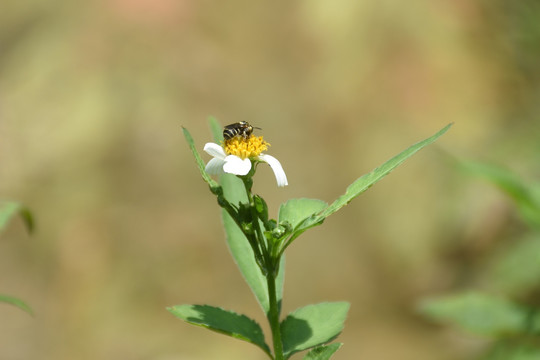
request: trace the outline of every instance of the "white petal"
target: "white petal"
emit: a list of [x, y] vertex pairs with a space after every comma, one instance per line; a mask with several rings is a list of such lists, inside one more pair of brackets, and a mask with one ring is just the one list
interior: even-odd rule
[[205, 171], [209, 174], [214, 175], [218, 175], [223, 173], [223, 167], [225, 163], [225, 161], [221, 159], [217, 158], [212, 158], [207, 164], [205, 168]]
[[210, 155], [216, 158], [220, 159], [224, 159], [227, 155], [224, 150], [223, 147], [215, 143], [206, 143], [204, 147], [204, 151], [206, 152]]
[[236, 175], [244, 175], [248, 174], [251, 169], [251, 161], [248, 159], [242, 159], [239, 157], [234, 155], [230, 155], [225, 158], [225, 163], [223, 169], [226, 173], [230, 173]]
[[276, 178], [277, 183], [278, 187], [283, 187], [288, 185], [288, 183], [286, 175], [280, 163], [277, 159], [272, 156], [264, 154], [260, 154], [259, 159], [269, 164], [273, 171]]

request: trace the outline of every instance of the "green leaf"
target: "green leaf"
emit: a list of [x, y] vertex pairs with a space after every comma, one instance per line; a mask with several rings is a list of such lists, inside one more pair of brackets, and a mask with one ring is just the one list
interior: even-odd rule
[[527, 316], [527, 322], [526, 326], [527, 330], [527, 334], [533, 334], [537, 337], [540, 333], [540, 308], [536, 307], [532, 307], [528, 309]]
[[217, 182], [213, 180], [210, 176], [205, 170], [205, 164], [202, 159], [194, 143], [192, 136], [186, 128], [182, 128], [184, 136], [195, 158], [197, 164], [199, 168], [201, 174], [205, 182], [209, 185], [212, 192], [217, 193], [220, 187]]
[[[262, 273], [255, 260], [253, 252], [248, 240], [235, 222], [226, 211], [222, 210], [222, 215], [226, 236], [226, 240], [234, 260], [245, 280], [254, 294], [265, 313], [269, 312], [269, 301], [267, 283], [266, 277]], [[220, 181], [223, 187], [225, 198], [232, 203], [238, 203], [240, 199], [245, 202], [247, 199], [242, 181], [235, 176], [229, 174], [221, 175]], [[280, 304], [282, 297], [285, 266], [285, 259], [282, 258], [278, 275], [276, 282], [277, 299]]]
[[520, 344], [519, 342], [513, 341], [501, 341], [494, 345], [490, 350], [489, 353], [481, 357], [482, 360], [536, 360], [540, 359], [540, 350], [538, 347], [524, 342]]
[[0, 295], [0, 302], [7, 303], [15, 306], [21, 309], [31, 315], [33, 315], [33, 310], [23, 301], [17, 298], [5, 295]]
[[258, 346], [271, 357], [270, 350], [264, 339], [264, 335], [261, 328], [258, 323], [244, 315], [241, 315], [231, 311], [227, 311], [221, 308], [205, 305], [178, 305], [166, 309], [177, 317], [191, 324], [204, 327], [211, 330], [242, 340], [246, 341]]
[[[420, 142], [411, 146], [399, 154], [395, 156], [371, 172], [359, 178], [348, 187], [345, 194], [341, 196], [329, 206], [321, 200], [307, 199], [293, 199], [283, 205], [280, 209], [280, 222], [286, 220], [291, 221], [286, 218], [290, 218], [294, 221], [292, 234], [281, 251], [283, 252], [300, 234], [312, 227], [322, 224], [325, 218], [336, 212], [381, 179], [402, 163], [408, 158], [424, 147], [432, 143], [446, 132], [452, 124], [449, 124], [434, 135]], [[284, 215], [281, 215], [282, 211]], [[318, 211], [312, 212], [314, 210]]]
[[468, 293], [460, 294], [425, 301], [420, 307], [421, 311], [434, 319], [442, 322], [454, 324], [470, 332], [481, 335], [492, 337], [517, 334], [526, 332], [528, 325], [528, 311], [525, 309], [507, 300], [481, 293], [472, 292]]
[[319, 346], [315, 348], [314, 348], [310, 351], [304, 356], [303, 360], [326, 360], [330, 359], [333, 354], [344, 344], [341, 343], [334, 343], [334, 344]]
[[524, 220], [536, 226], [540, 225], [540, 197], [537, 189], [534, 184], [529, 184], [517, 175], [507, 169], [492, 165], [483, 163], [468, 161], [462, 161], [458, 160], [458, 164], [466, 171], [473, 175], [486, 179], [496, 186], [510, 197], [517, 206]]
[[314, 199], [301, 198], [299, 199], [292, 199], [281, 205], [279, 210], [278, 221], [280, 224], [287, 220], [291, 225], [294, 230], [306, 219], [315, 214], [319, 213], [329, 205], [322, 200]]
[[33, 231], [34, 223], [32, 215], [28, 209], [21, 204], [17, 202], [6, 201], [2, 201], [0, 204], [0, 231], [4, 229], [7, 225], [11, 218], [17, 215], [21, 216], [29, 232]]
[[280, 251], [283, 253], [286, 248], [301, 234], [308, 229], [323, 223], [325, 217], [320, 217], [317, 215], [329, 205], [322, 200], [301, 198], [302, 199], [292, 199], [281, 205], [278, 218], [281, 225], [288, 221], [292, 228], [291, 235]]
[[245, 280], [248, 284], [265, 312], [269, 310], [269, 304], [266, 279], [262, 273], [254, 258], [253, 251], [247, 239], [240, 229], [227, 212], [222, 211], [223, 221], [226, 234], [226, 240], [234, 260]]
[[[385, 176], [422, 148], [432, 143], [449, 129], [452, 124], [449, 124], [438, 132], [432, 136], [411, 146], [399, 154], [395, 156], [371, 172], [359, 178], [348, 187], [345, 194], [341, 196], [323, 211], [319, 216], [320, 220], [325, 218], [334, 213], [349, 203], [356, 197], [367, 190], [374, 184], [379, 181]], [[312, 222], [317, 222], [315, 218]]]
[[283, 347], [284, 354], [287, 358], [296, 352], [308, 349], [329, 342], [338, 336], [343, 329], [347, 313], [350, 305], [346, 302], [328, 302], [306, 306], [296, 310], [288, 315], [282, 322], [280, 326], [282, 335]]

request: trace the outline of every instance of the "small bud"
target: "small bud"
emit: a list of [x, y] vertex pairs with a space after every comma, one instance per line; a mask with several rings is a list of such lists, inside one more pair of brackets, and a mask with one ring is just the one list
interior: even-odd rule
[[285, 232], [291, 232], [293, 229], [291, 224], [287, 221], [283, 221], [277, 226], [283, 228]]
[[275, 228], [276, 228], [277, 224], [276, 220], [272, 219], [270, 219], [267, 223], [268, 228], [272, 230]]
[[272, 230], [272, 235], [274, 238], [278, 238], [282, 237], [285, 233], [286, 232], [286, 228], [284, 226], [278, 225], [277, 227]]
[[226, 206], [228, 203], [228, 202], [223, 195], [218, 195], [217, 200], [219, 205], [222, 207]]
[[259, 216], [265, 224], [268, 220], [268, 208], [266, 203], [264, 199], [258, 195], [254, 195], [253, 199], [255, 208]]
[[210, 190], [213, 194], [218, 196], [218, 197], [223, 195], [223, 190], [221, 186], [210, 186]]
[[246, 234], [253, 234], [253, 225], [250, 223], [242, 223], [242, 231]]

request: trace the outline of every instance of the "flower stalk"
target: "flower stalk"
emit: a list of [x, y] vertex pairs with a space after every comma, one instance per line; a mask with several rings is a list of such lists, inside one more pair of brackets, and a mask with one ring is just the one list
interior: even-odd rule
[[[255, 198], [251, 191], [253, 182], [250, 176], [251, 172], [242, 178], [246, 192], [252, 220], [252, 226], [257, 243], [256, 249], [261, 251], [264, 265], [261, 269], [262, 273], [266, 278], [269, 302], [269, 309], [267, 316], [272, 334], [274, 353], [274, 360], [283, 360], [284, 358], [279, 319], [280, 307], [277, 300], [276, 279], [279, 269], [279, 258], [273, 257], [273, 241], [269, 240], [265, 237], [261, 228], [261, 221], [264, 225], [267, 219], [261, 218], [261, 214], [265, 209], [258, 210]], [[267, 207], [264, 203], [263, 208]]]
[[279, 316], [279, 305], [277, 301], [276, 282], [276, 278], [277, 274], [273, 271], [269, 271], [266, 276], [267, 280], [269, 300], [270, 302], [269, 307], [269, 311], [267, 315], [267, 318], [269, 322], [272, 334], [274, 354], [274, 360], [282, 360], [284, 359], [280, 325]]

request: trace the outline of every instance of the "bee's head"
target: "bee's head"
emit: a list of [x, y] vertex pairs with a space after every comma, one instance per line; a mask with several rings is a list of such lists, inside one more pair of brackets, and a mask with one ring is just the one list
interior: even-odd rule
[[247, 122], [245, 121], [243, 121], [239, 123], [244, 129], [244, 130], [247, 134], [251, 134], [253, 131], [254, 127]]

